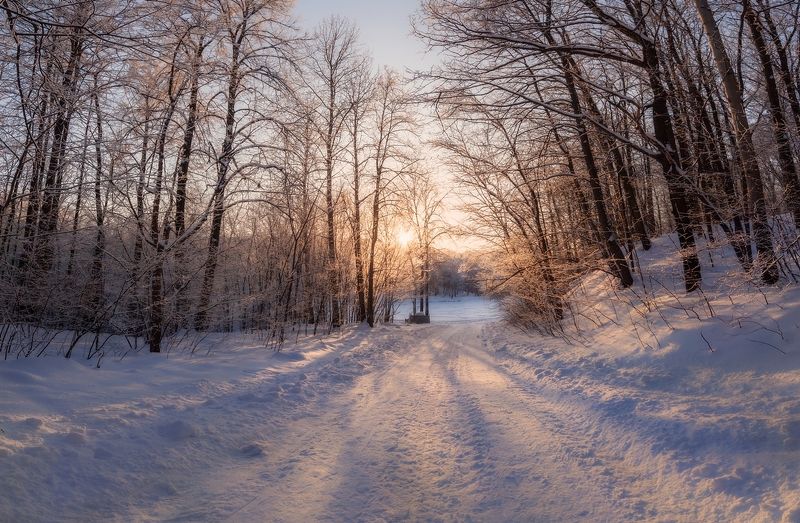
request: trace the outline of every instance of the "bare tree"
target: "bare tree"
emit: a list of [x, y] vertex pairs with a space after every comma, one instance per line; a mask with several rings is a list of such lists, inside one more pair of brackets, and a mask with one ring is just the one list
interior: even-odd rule
[[778, 278], [777, 267], [775, 263], [771, 236], [768, 228], [765, 197], [758, 160], [752, 140], [752, 134], [745, 111], [740, 86], [723, 43], [718, 27], [706, 0], [695, 0], [695, 4], [711, 46], [724, 88], [740, 159], [749, 191], [749, 199], [754, 211], [753, 225], [757, 252], [762, 259], [762, 270], [761, 277], [765, 283], [775, 283]]
[[[275, 83], [277, 68], [273, 61], [282, 58], [286, 40], [269, 25], [276, 23], [275, 16], [280, 14], [288, 7], [284, 0], [247, 0], [231, 3], [221, 0], [218, 5], [220, 18], [224, 21], [224, 40], [229, 61], [225, 66], [226, 86], [225, 90], [224, 137], [215, 161], [216, 173], [216, 182], [213, 189], [211, 224], [205, 268], [195, 319], [195, 328], [206, 329], [208, 310], [215, 277], [225, 206], [225, 191], [236, 169], [232, 169], [238, 153], [249, 149], [255, 136], [257, 122], [263, 122], [263, 115], [253, 107], [250, 111], [237, 110], [237, 105], [244, 102], [241, 97], [246, 87], [246, 79], [257, 78]], [[273, 165], [259, 163], [257, 156], [253, 161], [243, 163], [244, 167], [269, 168]]]
[[323, 21], [316, 29], [310, 43], [306, 84], [316, 102], [317, 112], [315, 123], [322, 142], [322, 153], [325, 171], [325, 203], [327, 230], [329, 289], [330, 297], [330, 322], [334, 328], [342, 323], [339, 295], [339, 275], [337, 267], [337, 253], [335, 223], [334, 178], [338, 163], [346, 150], [344, 131], [348, 117], [353, 109], [347, 94], [347, 88], [353, 86], [363, 60], [357, 48], [357, 31], [352, 23], [342, 18], [334, 17]]
[[405, 139], [411, 130], [412, 121], [408, 109], [409, 100], [401, 88], [399, 75], [387, 69], [377, 80], [374, 108], [374, 127], [371, 145], [374, 168], [374, 177], [372, 198], [371, 229], [368, 240], [369, 244], [366, 289], [366, 319], [370, 326], [375, 326], [376, 317], [376, 249], [381, 221], [382, 207], [386, 202], [387, 186], [406, 169], [411, 160], [408, 155]]

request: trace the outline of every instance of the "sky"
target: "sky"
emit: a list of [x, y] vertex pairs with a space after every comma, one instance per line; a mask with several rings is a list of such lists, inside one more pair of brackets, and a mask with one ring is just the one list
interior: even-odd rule
[[377, 66], [389, 66], [403, 72], [407, 69], [419, 69], [431, 63], [431, 58], [425, 56], [425, 45], [412, 35], [410, 18], [419, 9], [419, 0], [296, 0], [294, 12], [302, 29], [311, 30], [323, 19], [334, 14], [353, 20], [359, 29], [361, 43], [370, 50]]

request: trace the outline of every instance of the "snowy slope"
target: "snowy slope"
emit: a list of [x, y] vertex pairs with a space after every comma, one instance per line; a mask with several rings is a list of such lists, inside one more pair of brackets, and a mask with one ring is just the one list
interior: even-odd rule
[[[626, 343], [619, 334], [611, 340], [593, 340], [584, 346], [556, 342], [533, 344], [527, 336], [511, 335], [504, 329], [494, 326], [488, 328], [487, 341], [496, 360], [538, 398], [547, 398], [561, 423], [572, 423], [572, 430], [591, 435], [591, 456], [610, 455], [620, 460], [607, 469], [610, 475], [624, 469], [634, 474], [613, 487], [625, 491], [625, 496], [646, 499], [646, 495], [659, 500], [651, 510], [642, 514], [656, 520], [705, 521], [800, 521], [800, 372], [796, 347], [785, 356], [766, 352], [759, 345], [760, 356], [742, 355], [742, 344], [722, 345], [715, 353], [708, 352], [702, 341], [684, 332], [683, 346], [667, 354], [631, 350], [628, 355], [617, 355]], [[706, 333], [713, 344], [728, 338]], [[604, 460], [592, 466], [608, 467]]]
[[[248, 475], [238, 475], [251, 461], [264, 459], [264, 438], [298, 415], [301, 406], [321, 393], [328, 394], [390, 355], [395, 343], [388, 335], [384, 343], [367, 343], [365, 329], [355, 329], [338, 336], [314, 339], [277, 354], [264, 349], [260, 341], [239, 335], [217, 341], [224, 344], [208, 356], [132, 354], [120, 361], [108, 357], [100, 370], [83, 360], [54, 357], [3, 362], [0, 366], [0, 498], [0, 521], [50, 521], [62, 518], [95, 521], [112, 519], [122, 521], [167, 518], [186, 502], [188, 512], [202, 498], [213, 505], [202, 507], [203, 519], [216, 519], [234, 510]], [[220, 496], [209, 499], [207, 482], [226, 486]]]
[[[497, 362], [542, 396], [551, 397], [564, 418], [578, 414], [599, 448], [615, 451], [624, 458], [620, 466], [631, 469], [645, 465], [645, 472], [634, 484], [655, 478], [663, 499], [677, 509], [672, 517], [689, 521], [800, 521], [800, 290], [795, 286], [760, 287], [744, 282], [728, 249], [707, 247], [704, 253], [704, 292], [688, 296], [680, 292], [681, 280], [674, 237], [657, 238], [652, 252], [639, 253], [643, 269], [633, 290], [617, 291], [605, 275], [589, 275], [575, 292], [575, 322], [581, 329], [566, 329], [565, 340], [531, 340], [530, 336], [510, 334], [505, 327], [495, 325], [487, 329], [487, 346]], [[682, 503], [678, 494], [681, 490], [692, 494]]]

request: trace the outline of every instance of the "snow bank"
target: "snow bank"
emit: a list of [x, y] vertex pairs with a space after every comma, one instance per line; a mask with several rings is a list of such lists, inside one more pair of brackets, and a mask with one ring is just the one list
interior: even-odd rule
[[735, 275], [735, 259], [721, 248], [705, 253], [716, 261], [713, 269], [705, 258], [703, 292], [688, 296], [678, 291], [682, 284], [673, 238], [659, 238], [651, 252], [639, 253], [644, 270], [633, 289], [619, 292], [604, 275], [589, 275], [575, 290], [575, 323], [580, 329], [568, 329], [563, 340], [509, 333], [502, 325], [486, 327], [487, 347], [509, 371], [560, 406], [563, 417], [582, 415], [586, 430], [594, 434], [598, 447], [618, 448], [630, 466], [645, 464], [660, 481], [665, 500], [687, 485], [696, 493], [695, 503], [680, 506], [686, 520], [719, 521], [800, 521], [800, 289], [795, 286], [757, 288]]
[[[186, 353], [161, 354], [131, 353], [123, 358], [106, 357], [98, 370], [94, 361], [49, 356], [0, 362], [0, 515], [0, 521], [52, 521], [64, 518], [85, 521], [115, 520], [124, 521], [163, 519], [176, 511], [181, 502], [205, 500], [214, 505], [188, 519], [218, 520], [235, 510], [236, 494], [246, 490], [237, 471], [220, 469], [233, 458], [247, 471], [245, 463], [268, 459], [268, 444], [260, 437], [264, 426], [278, 426], [320, 395], [326, 395], [391, 355], [392, 346], [365, 344], [366, 332], [362, 329], [348, 329], [329, 337], [316, 337], [285, 346], [280, 354], [265, 349], [257, 336], [233, 335], [203, 341], [215, 345], [209, 354], [205, 345], [194, 355]], [[228, 500], [206, 494], [207, 484], [224, 478], [231, 493]], [[182, 507], [184, 515], [193, 513], [191, 507]]]

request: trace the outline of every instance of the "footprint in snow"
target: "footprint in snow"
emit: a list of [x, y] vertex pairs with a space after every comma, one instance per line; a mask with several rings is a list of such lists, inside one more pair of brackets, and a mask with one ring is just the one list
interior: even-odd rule
[[33, 417], [29, 417], [24, 420], [21, 424], [23, 427], [32, 430], [36, 430], [40, 428], [43, 424], [43, 420]]
[[264, 449], [257, 443], [253, 443], [244, 446], [240, 449], [240, 453], [243, 457], [250, 458], [256, 458], [264, 455]]
[[176, 420], [176, 421], [165, 423], [158, 426], [157, 430], [160, 436], [166, 439], [174, 441], [179, 441], [197, 436], [197, 429], [194, 425], [182, 420]]
[[276, 360], [280, 361], [289, 362], [295, 362], [302, 361], [306, 359], [304, 355], [300, 353], [296, 352], [275, 352], [272, 357]]

